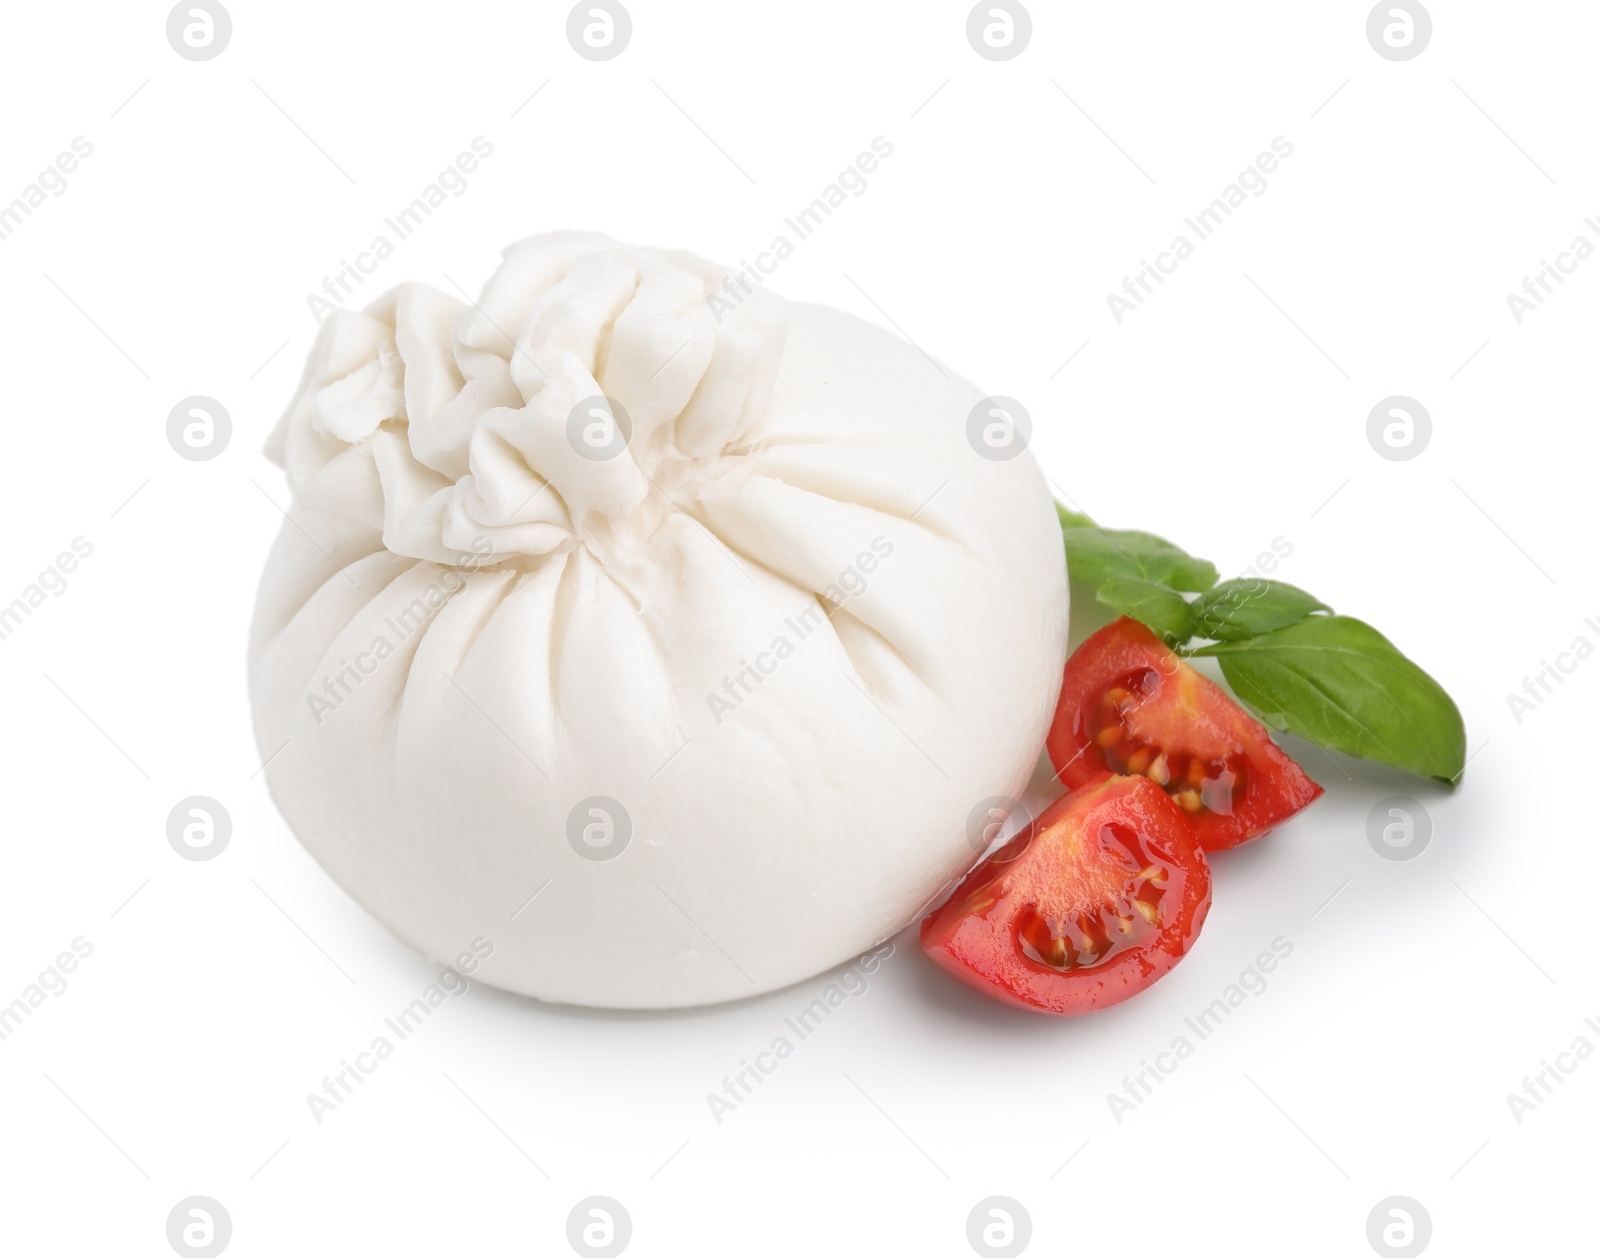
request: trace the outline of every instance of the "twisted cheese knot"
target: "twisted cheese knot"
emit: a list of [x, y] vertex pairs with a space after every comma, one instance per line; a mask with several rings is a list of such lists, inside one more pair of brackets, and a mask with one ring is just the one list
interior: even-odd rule
[[269, 451], [284, 464], [299, 501], [380, 528], [386, 548], [395, 553], [446, 564], [498, 562], [554, 553], [625, 530], [649, 529], [693, 491], [711, 460], [734, 452], [762, 413], [787, 332], [786, 303], [758, 290], [730, 310], [725, 295], [712, 307], [723, 272], [690, 255], [628, 247], [598, 235], [564, 233], [534, 238], [509, 248], [478, 303], [464, 303], [423, 285], [403, 284], [362, 313], [337, 312], [323, 327], [294, 401], [280, 423]]

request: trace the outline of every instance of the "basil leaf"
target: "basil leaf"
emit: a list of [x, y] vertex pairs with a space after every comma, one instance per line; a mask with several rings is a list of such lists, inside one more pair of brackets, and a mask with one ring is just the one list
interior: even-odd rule
[[1258, 578], [1236, 578], [1214, 586], [1193, 608], [1194, 631], [1197, 636], [1219, 640], [1237, 640], [1271, 632], [1299, 622], [1315, 612], [1328, 612], [1330, 608], [1305, 591], [1286, 583]]
[[1316, 744], [1420, 774], [1455, 781], [1465, 766], [1465, 731], [1460, 711], [1441, 686], [1370, 625], [1346, 616], [1314, 616], [1261, 636], [1207, 646], [1194, 654], [1216, 657], [1235, 694], [1267, 725], [1305, 737]]
[[1098, 587], [1115, 578], [1131, 578], [1162, 583], [1183, 591], [1204, 592], [1217, 582], [1217, 569], [1208, 561], [1196, 558], [1169, 542], [1153, 534], [1132, 530], [1113, 530], [1083, 525], [1067, 525], [1063, 529], [1069, 573], [1072, 579]]
[[1086, 515], [1073, 511], [1058, 502], [1056, 508], [1061, 527], [1065, 529], [1072, 528], [1095, 527], [1094, 522]]
[[1096, 595], [1099, 602], [1146, 625], [1173, 645], [1187, 641], [1192, 635], [1192, 605], [1176, 590], [1169, 586], [1139, 578], [1113, 578], [1101, 586]]

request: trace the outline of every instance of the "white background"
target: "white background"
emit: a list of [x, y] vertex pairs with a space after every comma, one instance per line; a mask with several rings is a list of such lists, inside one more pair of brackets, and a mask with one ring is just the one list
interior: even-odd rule
[[[192, 1193], [221, 1200], [234, 1221], [230, 1254], [560, 1254], [573, 1203], [599, 1192], [626, 1204], [638, 1254], [964, 1253], [967, 1211], [991, 1193], [1017, 1198], [1033, 1217], [1033, 1252], [1367, 1253], [1367, 1212], [1394, 1193], [1425, 1204], [1439, 1255], [1546, 1251], [1588, 1227], [1600, 1061], [1586, 1060], [1519, 1125], [1505, 1099], [1600, 1016], [1593, 962], [1594, 747], [1579, 720], [1600, 679], [1591, 660], [1518, 724], [1505, 698], [1600, 618], [1593, 533], [1599, 260], [1588, 261], [1519, 327], [1504, 298], [1600, 214], [1594, 5], [1433, 3], [1433, 43], [1415, 61], [1388, 62], [1367, 45], [1365, 3], [1035, 4], [1032, 45], [1008, 63], [973, 53], [963, 3], [632, 3], [633, 43], [613, 62], [583, 61], [565, 42], [566, 5], [236, 3], [231, 46], [206, 64], [173, 53], [161, 4], [10, 5], [0, 43], [0, 202], [9, 201], [80, 134], [95, 152], [0, 248], [5, 458], [0, 464], [0, 603], [15, 597], [78, 535], [94, 553], [0, 648], [7, 831], [0, 927], [0, 1002], [11, 1000], [78, 935], [94, 953], [0, 1048], [0, 1249], [19, 1254], [165, 1255], [167, 1211]], [[775, 290], [894, 325], [956, 371], [1031, 408], [1038, 456], [1054, 482], [1103, 523], [1156, 530], [1237, 572], [1279, 536], [1294, 547], [1279, 575], [1383, 629], [1458, 697], [1474, 759], [1455, 793], [1294, 746], [1328, 796], [1268, 839], [1215, 861], [1215, 905], [1196, 950], [1166, 981], [1126, 1005], [1074, 1022], [1012, 1012], [944, 978], [903, 934], [892, 959], [735, 1112], [715, 1122], [705, 1099], [820, 992], [824, 979], [725, 1008], [644, 1017], [552, 1008], [478, 988], [447, 1005], [319, 1126], [304, 1101], [438, 973], [349, 901], [298, 845], [267, 797], [247, 717], [243, 645], [256, 582], [287, 491], [260, 451], [317, 330], [304, 298], [480, 134], [495, 153], [355, 297], [360, 304], [405, 278], [476, 291], [509, 241], [571, 226], [733, 261], [753, 255], [879, 134], [895, 153], [772, 280]], [[1120, 327], [1104, 299], [1279, 135], [1295, 150], [1253, 197]], [[1106, 1100], [1279, 935], [1294, 949], [1268, 983], [1119, 1124]], [[233, 442], [214, 462], [184, 462], [165, 441], [167, 411], [193, 393], [218, 398], [233, 415]], [[1368, 811], [1391, 793], [1412, 794], [1433, 817], [1433, 844], [1414, 862], [1382, 861], [1365, 838]], [[1367, 411], [1391, 393], [1415, 396], [1433, 415], [1432, 444], [1408, 463], [1382, 460], [1365, 440]], [[192, 793], [223, 801], [235, 830], [219, 859], [186, 863], [165, 840], [168, 810]]]

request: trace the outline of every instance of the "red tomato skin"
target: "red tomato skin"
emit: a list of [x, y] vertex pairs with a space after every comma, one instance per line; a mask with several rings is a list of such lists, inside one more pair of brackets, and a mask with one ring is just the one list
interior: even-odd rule
[[[976, 867], [949, 898], [923, 921], [920, 931], [921, 946], [935, 962], [961, 980], [1012, 1006], [1069, 1017], [1112, 1006], [1142, 991], [1171, 970], [1194, 944], [1209, 910], [1211, 894], [1209, 867], [1183, 811], [1147, 778], [1102, 774], [1098, 781], [1060, 798], [1025, 830]], [[1118, 953], [1107, 962], [1067, 974], [1043, 967], [1025, 957], [1017, 935], [1018, 915], [1036, 904], [1041, 887], [1063, 877], [1062, 842], [1094, 836], [1106, 824], [1121, 824], [1137, 832], [1164, 865], [1173, 907], [1159, 934], [1144, 944]], [[987, 906], [963, 911], [975, 898]]]
[[1163, 748], [1218, 758], [1231, 754], [1242, 758], [1248, 774], [1248, 787], [1229, 815], [1204, 809], [1188, 816], [1202, 847], [1209, 852], [1226, 850], [1264, 834], [1319, 798], [1324, 790], [1273, 742], [1267, 730], [1217, 685], [1181, 659], [1144, 625], [1125, 616], [1091, 635], [1068, 660], [1056, 712], [1047, 740], [1047, 749], [1060, 781], [1070, 790], [1115, 769], [1086, 726], [1094, 706], [1119, 679], [1148, 668], [1160, 679], [1156, 692], [1144, 699], [1132, 716], [1133, 727], [1148, 726]]

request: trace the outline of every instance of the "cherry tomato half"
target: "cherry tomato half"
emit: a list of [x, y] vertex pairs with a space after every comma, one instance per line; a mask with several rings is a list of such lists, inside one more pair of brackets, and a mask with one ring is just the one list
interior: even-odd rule
[[1063, 1015], [1081, 1014], [1114, 1004], [1144, 989], [1175, 966], [1197, 937], [1211, 902], [1210, 870], [1183, 811], [1147, 777], [1105, 777], [1060, 799], [1027, 828], [984, 860], [921, 926], [921, 944], [930, 957], [956, 976], [1007, 1003]]
[[1090, 636], [1069, 659], [1047, 748], [1062, 784], [1071, 789], [1108, 772], [1142, 775], [1162, 787], [1188, 815], [1203, 849], [1211, 852], [1228, 849], [1264, 833], [1318, 799], [1323, 790], [1269, 738], [1267, 730], [1217, 686], [1170, 651], [1152, 631], [1136, 621], [1123, 617]]

